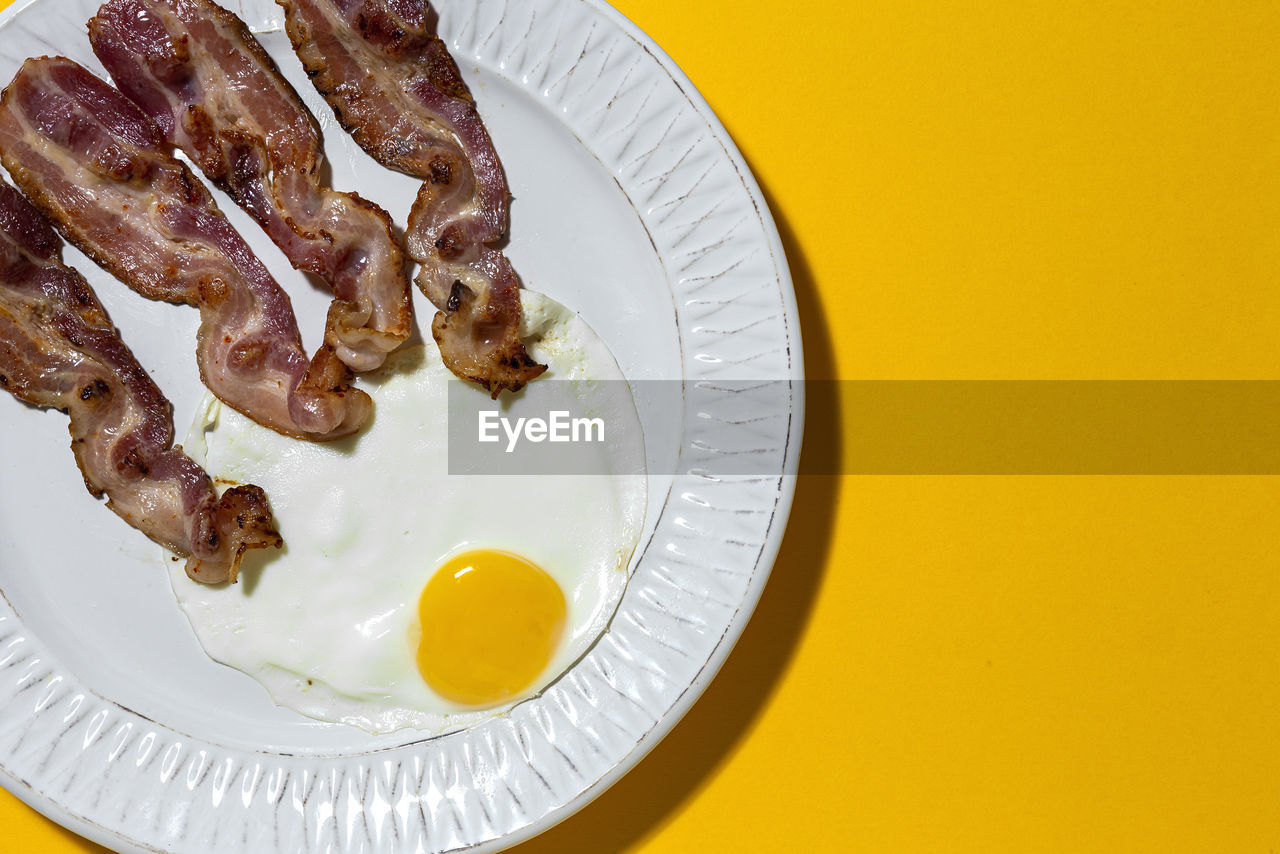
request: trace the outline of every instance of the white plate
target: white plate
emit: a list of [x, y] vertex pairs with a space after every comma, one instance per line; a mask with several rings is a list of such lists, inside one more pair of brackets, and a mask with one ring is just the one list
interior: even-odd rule
[[[494, 851], [534, 835], [579, 809], [634, 765], [680, 718], [718, 670], [756, 604], [781, 540], [794, 483], [802, 415], [799, 384], [747, 420], [732, 393], [685, 413], [683, 429], [639, 399], [652, 471], [648, 524], [627, 593], [608, 631], [586, 656], [542, 694], [483, 724], [431, 740], [406, 732], [379, 737], [305, 718], [274, 706], [256, 682], [205, 658], [173, 598], [157, 549], [87, 495], [68, 448], [65, 417], [0, 398], [0, 590], [0, 782], [26, 802], [98, 842], [122, 851]], [[502, 156], [514, 195], [510, 255], [526, 284], [572, 306], [600, 333], [631, 380], [798, 380], [803, 375], [795, 303], [784, 255], [765, 203], [735, 146], [691, 84], [657, 46], [614, 10], [598, 0], [451, 0], [437, 4], [441, 25]], [[179, 436], [186, 430], [200, 392], [194, 360], [195, 311], [142, 300], [68, 246], [64, 257], [90, 279], [128, 343], [173, 402]], [[241, 12], [323, 124], [335, 186], [371, 196], [403, 223], [417, 183], [375, 165], [338, 129], [290, 50], [271, 0], [244, 0]], [[28, 55], [64, 54], [101, 73], [84, 32], [97, 0], [22, 0], [0, 15], [0, 79], [7, 81]], [[220, 195], [220, 205], [292, 295], [308, 347], [317, 345], [327, 299], [295, 273], [249, 219]], [[767, 463], [752, 476], [670, 475], [717, 447], [749, 447]]]

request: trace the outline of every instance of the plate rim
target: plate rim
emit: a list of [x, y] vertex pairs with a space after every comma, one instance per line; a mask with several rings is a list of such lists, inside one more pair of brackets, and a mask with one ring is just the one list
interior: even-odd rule
[[644, 759], [676, 727], [716, 677], [736, 645], [759, 604], [772, 573], [781, 548], [794, 499], [805, 420], [803, 334], [789, 261], [770, 207], [755, 176], [732, 137], [701, 92], [674, 59], [637, 24], [604, 0], [581, 0], [607, 16], [657, 60], [719, 139], [760, 215], [773, 256], [780, 261], [778, 282], [788, 328], [794, 335], [790, 354], [793, 410], [780, 494], [758, 567], [765, 569], [754, 576], [749, 592], [727, 630], [693, 683], [661, 720], [644, 735], [630, 754], [573, 800], [534, 823], [503, 838], [503, 848], [515, 846], [555, 827], [592, 803]]

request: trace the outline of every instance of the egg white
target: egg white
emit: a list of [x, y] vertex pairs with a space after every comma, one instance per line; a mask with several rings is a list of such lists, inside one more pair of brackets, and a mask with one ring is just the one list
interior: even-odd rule
[[[441, 363], [434, 344], [397, 350], [382, 369], [360, 376], [360, 384], [375, 399], [375, 418], [360, 436], [334, 443], [310, 443], [282, 437], [208, 397], [186, 445], [220, 484], [254, 482], [266, 490], [286, 545], [281, 552], [249, 554], [237, 585], [207, 586], [190, 581], [177, 563], [170, 569], [174, 591], [207, 654], [261, 682], [276, 702], [308, 716], [380, 733], [408, 727], [433, 733], [461, 727], [513, 705], [480, 710], [461, 706], [432, 692], [417, 670], [418, 599], [433, 571], [452, 555], [482, 547], [510, 551], [538, 564], [558, 582], [567, 600], [567, 628], [554, 656], [525, 696], [534, 694], [574, 664], [602, 632], [622, 596], [645, 515], [644, 445], [631, 396], [608, 402], [611, 439], [608, 448], [581, 452], [609, 454], [595, 469], [613, 474], [539, 476], [450, 474], [446, 445], [448, 385], [456, 382]], [[524, 291], [524, 332], [532, 356], [549, 365], [548, 375], [586, 393], [602, 379], [612, 391], [627, 386], [608, 349], [581, 319], [546, 296]], [[481, 389], [455, 385], [453, 392], [485, 396]], [[521, 413], [522, 400], [506, 404], [513, 418]]]

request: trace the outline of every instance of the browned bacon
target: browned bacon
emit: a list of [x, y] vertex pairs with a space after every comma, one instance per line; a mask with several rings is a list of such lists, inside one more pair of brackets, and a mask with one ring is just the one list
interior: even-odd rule
[[71, 446], [90, 493], [107, 497], [107, 506], [146, 536], [187, 558], [186, 571], [194, 580], [210, 583], [235, 580], [243, 553], [249, 549], [279, 547], [283, 541], [274, 529], [271, 510], [263, 490], [253, 485], [236, 486], [218, 497], [206, 472], [173, 444], [172, 406], [122, 341], [92, 289], [78, 273], [60, 262], [60, 240], [38, 212], [12, 187], [0, 183], [0, 386], [32, 405], [61, 409], [70, 415]]
[[519, 339], [520, 306], [517, 275], [496, 245], [505, 237], [508, 221], [509, 193], [503, 169], [458, 68], [437, 34], [425, 0], [276, 0], [285, 9], [287, 29], [295, 49], [313, 81], [357, 143], [381, 163], [424, 180], [409, 219], [406, 235], [409, 254], [422, 265], [417, 282], [439, 311], [431, 326], [446, 365], [458, 376], [481, 384], [496, 397], [503, 389], [518, 390], [546, 369], [530, 359]]
[[326, 440], [354, 433], [367, 419], [373, 406], [367, 394], [349, 386], [350, 373], [327, 344], [307, 364], [289, 298], [217, 208], [207, 190], [170, 151], [155, 123], [119, 92], [66, 58], [28, 59], [0, 98], [0, 159], [23, 191], [72, 243], [135, 290], [150, 298], [197, 306], [202, 314], [196, 353], [203, 380], [221, 400], [254, 419], [287, 435]]
[[326, 338], [343, 362], [357, 371], [374, 369], [411, 333], [412, 317], [408, 275], [403, 254], [391, 232], [391, 219], [382, 209], [356, 195], [337, 192], [320, 183], [321, 137], [316, 121], [240, 18], [209, 0], [109, 0], [88, 23], [94, 51], [121, 90], [155, 120], [170, 142], [183, 150], [207, 176], [255, 218], [295, 267], [321, 276], [337, 295], [329, 313]]

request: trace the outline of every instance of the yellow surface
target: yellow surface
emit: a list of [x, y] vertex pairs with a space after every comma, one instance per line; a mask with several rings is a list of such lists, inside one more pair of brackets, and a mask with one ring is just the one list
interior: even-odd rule
[[[760, 609], [721, 675], [683, 723], [630, 775], [576, 817], [517, 850], [524, 854], [571, 852], [810, 851], [1267, 851], [1280, 846], [1280, 673], [1279, 482], [1271, 478], [1001, 477], [803, 478], [785, 545]], [[1019, 3], [858, 0], [837, 3], [619, 0], [618, 6], [675, 57], [721, 116], [763, 184], [792, 258], [811, 376], [857, 378], [1280, 378], [1280, 64], [1280, 5], [1258, 2]], [[0, 815], [11, 849], [59, 852], [91, 850], [4, 795]], [[836, 452], [838, 413], [810, 410], [806, 455]]]

